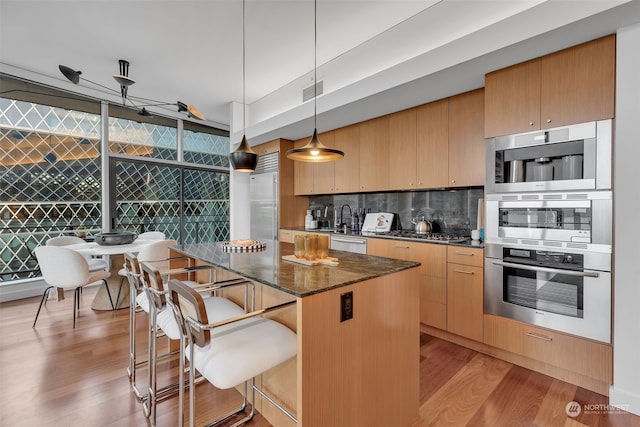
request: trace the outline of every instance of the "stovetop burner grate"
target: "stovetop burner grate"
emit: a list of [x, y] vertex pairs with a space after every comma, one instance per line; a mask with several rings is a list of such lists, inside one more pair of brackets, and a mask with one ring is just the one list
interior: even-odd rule
[[469, 237], [451, 233], [431, 233], [421, 234], [408, 230], [394, 230], [388, 232], [376, 233], [376, 235], [383, 237], [390, 237], [430, 241], [435, 242], [450, 243], [454, 243], [466, 241]]

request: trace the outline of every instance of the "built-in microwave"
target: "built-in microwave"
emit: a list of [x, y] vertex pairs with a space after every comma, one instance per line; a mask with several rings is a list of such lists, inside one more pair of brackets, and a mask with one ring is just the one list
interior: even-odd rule
[[589, 191], [587, 192], [559, 192], [504, 194], [486, 194], [485, 199], [486, 208], [485, 227], [485, 242], [512, 245], [531, 245], [549, 248], [580, 249], [608, 253], [612, 251], [612, 191]]
[[612, 119], [555, 128], [512, 135], [490, 138], [486, 140], [486, 178], [485, 189], [486, 193], [502, 193], [536, 191], [611, 190], [612, 128]]

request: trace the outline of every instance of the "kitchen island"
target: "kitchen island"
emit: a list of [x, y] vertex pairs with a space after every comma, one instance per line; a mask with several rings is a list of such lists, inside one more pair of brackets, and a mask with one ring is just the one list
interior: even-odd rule
[[[171, 247], [175, 253], [186, 256], [200, 263], [219, 267], [218, 280], [240, 276], [252, 280], [256, 286], [256, 308], [294, 300], [297, 304], [276, 315], [277, 320], [297, 332], [298, 349], [296, 357], [262, 375], [257, 382], [297, 417], [298, 426], [363, 426], [382, 425], [409, 426], [418, 420], [419, 394], [419, 291], [417, 274], [419, 263], [331, 250], [329, 255], [338, 259], [338, 266], [322, 265], [307, 266], [283, 260], [282, 256], [293, 254], [293, 244], [268, 240], [265, 250], [238, 254], [225, 252], [220, 243], [183, 245]], [[257, 397], [256, 408], [275, 427], [297, 425], [263, 398]], [[241, 295], [228, 294], [233, 300]], [[353, 316], [344, 321], [345, 313]]]

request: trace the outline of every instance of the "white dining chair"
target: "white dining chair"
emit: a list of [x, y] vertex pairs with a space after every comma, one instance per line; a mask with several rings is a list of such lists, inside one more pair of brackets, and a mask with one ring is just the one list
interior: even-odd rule
[[44, 280], [48, 286], [44, 292], [34, 320], [33, 325], [34, 329], [42, 307], [46, 302], [49, 290], [53, 288], [59, 288], [65, 290], [74, 289], [74, 297], [73, 326], [75, 329], [76, 321], [76, 314], [80, 307], [80, 293], [82, 288], [90, 285], [102, 283], [105, 285], [112, 307], [114, 307], [110, 292], [106, 281], [112, 274], [108, 271], [103, 270], [90, 272], [86, 258], [77, 252], [67, 248], [56, 246], [40, 246], [34, 250]]
[[247, 313], [222, 321], [212, 317], [201, 294], [181, 281], [173, 279], [168, 282], [168, 293], [167, 302], [181, 328], [179, 395], [179, 416], [178, 425], [184, 425], [184, 365], [187, 360], [189, 364], [189, 425], [193, 427], [195, 418], [195, 375], [196, 371], [218, 389], [228, 389], [244, 383], [243, 403], [236, 409], [216, 419], [208, 425], [215, 425], [245, 410], [247, 403], [247, 382], [251, 382], [252, 402], [250, 414], [232, 425], [237, 426], [250, 420], [255, 414], [255, 391], [265, 398], [296, 423], [296, 417], [255, 385], [255, 377], [296, 356], [297, 352], [297, 341], [296, 334], [288, 328], [274, 320], [259, 316], [296, 304], [293, 301]]
[[164, 232], [156, 231], [147, 231], [149, 232], [144, 232], [138, 235], [137, 239], [141, 239], [146, 240], [144, 239], [153, 240], [164, 240], [167, 238], [166, 237]]
[[[69, 245], [83, 243], [87, 242], [83, 239], [75, 236], [59, 236], [51, 238], [46, 241], [46, 246], [65, 246]], [[109, 265], [106, 259], [102, 258], [96, 258], [88, 256], [83, 255], [87, 261], [89, 266], [89, 270], [93, 272], [103, 270], [109, 270]]]

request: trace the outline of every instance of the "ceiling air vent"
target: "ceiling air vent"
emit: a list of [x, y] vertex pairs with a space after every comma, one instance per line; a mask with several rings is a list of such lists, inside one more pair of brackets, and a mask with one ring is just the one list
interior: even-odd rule
[[315, 97], [323, 94], [323, 81], [319, 81], [316, 85], [312, 85], [308, 87], [303, 89], [303, 102], [305, 102]]

